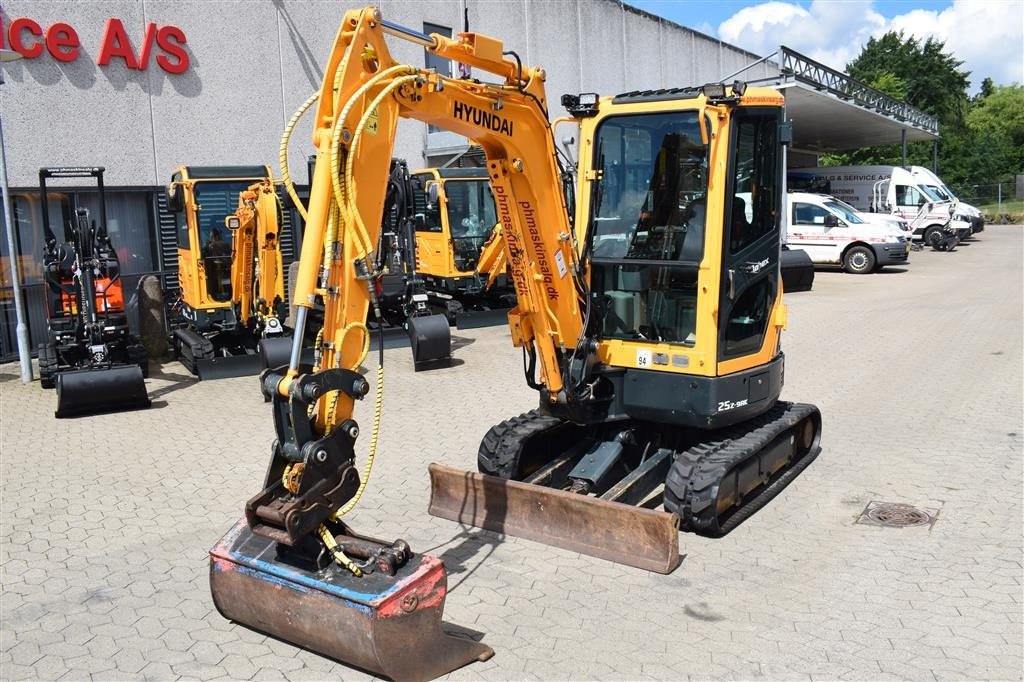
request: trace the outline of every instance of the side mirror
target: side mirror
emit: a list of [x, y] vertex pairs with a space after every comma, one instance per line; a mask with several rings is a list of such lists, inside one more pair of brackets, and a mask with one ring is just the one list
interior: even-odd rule
[[432, 208], [437, 205], [440, 193], [438, 183], [434, 182], [428, 182], [426, 186], [426, 190], [428, 202], [428, 205]]
[[824, 223], [825, 227], [835, 227], [839, 226], [839, 221], [836, 215], [831, 214], [827, 214], [824, 218]]
[[425, 215], [421, 213], [417, 213], [414, 217], [414, 226], [416, 230], [426, 230], [427, 228]]
[[174, 213], [180, 213], [185, 209], [184, 195], [180, 188], [172, 184], [167, 189], [168, 209]]

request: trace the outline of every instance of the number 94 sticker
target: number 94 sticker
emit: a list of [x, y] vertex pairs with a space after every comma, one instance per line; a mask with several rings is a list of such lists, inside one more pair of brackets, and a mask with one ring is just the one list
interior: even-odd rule
[[648, 368], [652, 365], [652, 352], [648, 349], [637, 349], [636, 354], [636, 363], [637, 367]]

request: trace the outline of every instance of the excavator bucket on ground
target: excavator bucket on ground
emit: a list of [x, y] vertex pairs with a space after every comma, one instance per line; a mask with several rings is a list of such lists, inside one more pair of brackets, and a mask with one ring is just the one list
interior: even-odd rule
[[60, 418], [107, 412], [149, 408], [151, 404], [146, 388], [142, 371], [138, 365], [116, 365], [108, 368], [95, 368], [67, 371], [59, 373], [56, 378], [56, 390], [58, 402], [55, 416]]
[[451, 340], [450, 327], [446, 317], [440, 314], [409, 317], [407, 324], [408, 337], [411, 345], [415, 371], [446, 367], [451, 365]]
[[[486, 660], [494, 654], [490, 646], [448, 634], [441, 627], [448, 580], [442, 561], [432, 556], [414, 555], [392, 576], [380, 570], [357, 578], [333, 562], [322, 569], [291, 563], [280, 555], [275, 542], [255, 534], [243, 517], [210, 552], [210, 580], [212, 596], [219, 612], [226, 618], [345, 663], [396, 680], [430, 680], [477, 660]], [[356, 543], [364, 538], [346, 538]]]

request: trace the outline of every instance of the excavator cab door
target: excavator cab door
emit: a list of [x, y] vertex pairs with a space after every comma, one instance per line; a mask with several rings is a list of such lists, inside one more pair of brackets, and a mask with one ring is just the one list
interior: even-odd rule
[[720, 303], [719, 360], [723, 361], [755, 353], [762, 347], [772, 309], [779, 292], [781, 203], [779, 193], [780, 154], [778, 146], [779, 110], [743, 107], [734, 110], [730, 127], [732, 153], [725, 195], [721, 299]]
[[421, 180], [420, 187], [414, 189], [414, 213], [416, 270], [425, 276], [444, 277], [448, 276], [446, 238], [442, 219], [443, 199], [440, 183], [431, 179], [429, 175], [413, 176]]

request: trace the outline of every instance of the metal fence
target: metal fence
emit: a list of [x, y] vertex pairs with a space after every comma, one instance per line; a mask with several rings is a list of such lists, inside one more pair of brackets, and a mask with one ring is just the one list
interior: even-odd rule
[[992, 217], [1006, 213], [1019, 213], [1024, 211], [1024, 196], [1017, 196], [1015, 181], [1009, 180], [1004, 182], [992, 183], [953, 183], [950, 187], [959, 200], [976, 207]]

